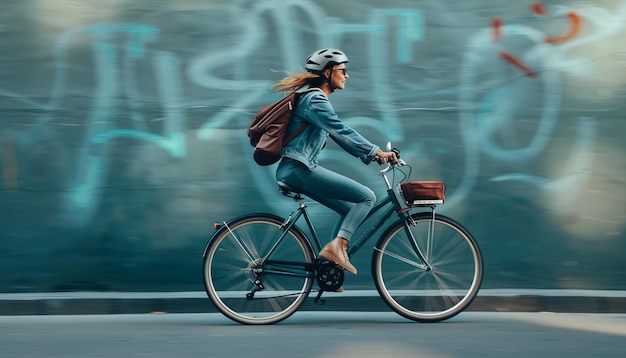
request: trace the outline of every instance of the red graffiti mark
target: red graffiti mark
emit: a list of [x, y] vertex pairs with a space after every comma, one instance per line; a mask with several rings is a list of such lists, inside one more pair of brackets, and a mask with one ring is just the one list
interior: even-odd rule
[[501, 58], [522, 72], [525, 76], [533, 78], [537, 77], [538, 73], [528, 66], [521, 60], [514, 55], [508, 52], [503, 51], [499, 52], [500, 59]]
[[581, 24], [581, 17], [577, 13], [573, 12], [569, 12], [565, 15], [568, 17], [571, 26], [568, 33], [560, 37], [556, 37], [548, 36], [545, 38], [545, 42], [550, 43], [557, 43], [564, 42], [570, 40], [576, 36], [580, 30]]
[[530, 6], [530, 11], [534, 14], [538, 15], [547, 16], [548, 15], [542, 3], [532, 3]]
[[491, 24], [493, 36], [493, 40], [494, 42], [498, 42], [501, 40], [502, 36], [502, 32], [503, 20], [497, 17], [492, 19]]
[[[582, 20], [580, 16], [576, 12], [570, 11], [566, 15], [570, 23], [570, 27], [568, 32], [565, 35], [557, 37], [558, 36], [546, 36], [544, 40], [547, 43], [556, 43], [565, 42], [572, 39], [579, 33], [581, 26]], [[543, 16], [550, 16], [542, 3], [531, 3], [530, 10], [533, 14]]]

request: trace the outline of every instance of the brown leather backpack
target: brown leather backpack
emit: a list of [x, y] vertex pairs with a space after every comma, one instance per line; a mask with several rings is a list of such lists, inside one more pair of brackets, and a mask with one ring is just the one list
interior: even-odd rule
[[277, 102], [261, 107], [258, 111], [248, 129], [248, 135], [250, 139], [250, 143], [254, 148], [253, 157], [256, 163], [262, 166], [267, 166], [275, 163], [281, 158], [281, 154], [282, 147], [291, 141], [307, 127], [309, 123], [305, 123], [289, 136], [285, 138], [286, 129], [292, 114], [293, 109], [299, 96], [304, 93], [313, 90], [318, 90], [316, 87], [302, 92], [292, 92]]

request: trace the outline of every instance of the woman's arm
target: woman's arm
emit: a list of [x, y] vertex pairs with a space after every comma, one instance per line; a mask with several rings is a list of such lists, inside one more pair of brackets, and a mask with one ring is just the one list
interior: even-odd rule
[[385, 152], [381, 151], [379, 147], [369, 141], [352, 128], [340, 120], [326, 96], [321, 93], [315, 93], [312, 97], [307, 113], [307, 117], [311, 118], [312, 122], [328, 132], [330, 137], [342, 148], [352, 155], [361, 159], [364, 163], [369, 164], [380, 153], [379, 157], [386, 157]]

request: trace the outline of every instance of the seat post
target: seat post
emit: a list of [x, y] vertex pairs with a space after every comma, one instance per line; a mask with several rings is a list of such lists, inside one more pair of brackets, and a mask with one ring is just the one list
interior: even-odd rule
[[294, 202], [295, 200], [298, 204], [300, 208], [305, 208], [306, 206], [304, 199], [299, 193], [297, 193], [293, 196]]

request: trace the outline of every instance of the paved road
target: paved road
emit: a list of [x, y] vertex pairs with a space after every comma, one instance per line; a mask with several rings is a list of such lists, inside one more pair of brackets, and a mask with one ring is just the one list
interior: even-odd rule
[[0, 357], [287, 357], [412, 357], [435, 358], [464, 357], [586, 357], [624, 357], [626, 350], [626, 314], [517, 313], [465, 312], [444, 323], [424, 324], [408, 321], [390, 312], [299, 312], [282, 323], [270, 326], [245, 326], [234, 323], [218, 314], [209, 313], [199, 314], [85, 315], [59, 316], [0, 316]]

